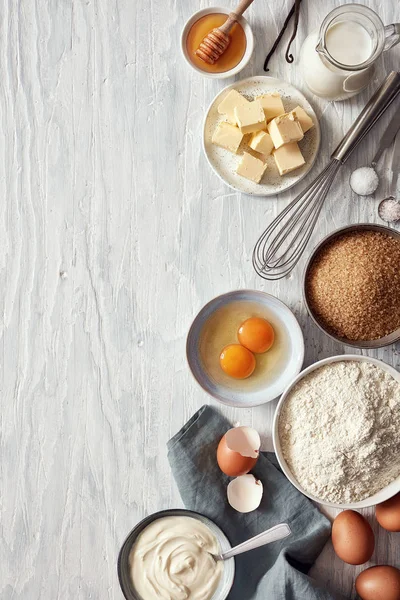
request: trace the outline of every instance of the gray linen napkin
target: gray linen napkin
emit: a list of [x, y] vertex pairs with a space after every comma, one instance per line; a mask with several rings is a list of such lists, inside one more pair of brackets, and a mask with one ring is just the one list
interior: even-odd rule
[[226, 499], [226, 489], [230, 479], [221, 472], [216, 462], [216, 448], [221, 437], [232, 425], [213, 407], [203, 406], [168, 443], [168, 458], [183, 501], [187, 508], [202, 513], [214, 521], [226, 534], [233, 546], [281, 522], [288, 522], [293, 534], [286, 539], [236, 557], [236, 577], [228, 600], [332, 600], [333, 596], [320, 585], [306, 575], [330, 535], [330, 523], [311, 502], [294, 488], [278, 468], [274, 453], [261, 454], [252, 473], [263, 482], [264, 490], [263, 500], [258, 510], [245, 514], [240, 514], [230, 507]]

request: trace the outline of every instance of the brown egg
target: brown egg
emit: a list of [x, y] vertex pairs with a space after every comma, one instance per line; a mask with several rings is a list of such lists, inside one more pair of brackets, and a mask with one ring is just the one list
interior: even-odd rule
[[400, 532], [400, 492], [398, 494], [386, 501], [376, 506], [376, 517], [379, 524], [385, 529], [392, 532]]
[[352, 510], [345, 510], [339, 514], [333, 522], [332, 531], [332, 541], [334, 549], [338, 557], [348, 564], [359, 565], [368, 561], [372, 556], [374, 549], [374, 534], [369, 524], [361, 514]]
[[400, 600], [400, 572], [397, 568], [390, 566], [376, 566], [367, 569], [360, 573], [356, 580], [355, 584], [356, 590], [362, 600]]
[[258, 433], [254, 430], [248, 427], [238, 427], [230, 430], [221, 438], [217, 450], [217, 461], [220, 468], [225, 474], [231, 477], [237, 477], [248, 473], [255, 465], [258, 459], [259, 454], [260, 440]]

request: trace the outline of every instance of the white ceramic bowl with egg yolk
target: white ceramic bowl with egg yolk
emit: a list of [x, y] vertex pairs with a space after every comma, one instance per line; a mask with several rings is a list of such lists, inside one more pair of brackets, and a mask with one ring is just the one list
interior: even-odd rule
[[207, 78], [216, 79], [224, 79], [230, 77], [232, 77], [241, 71], [249, 62], [254, 49], [254, 38], [252, 30], [247, 20], [242, 15], [238, 20], [244, 31], [246, 38], [246, 47], [245, 52], [240, 62], [230, 70], [218, 73], [208, 72], [197, 67], [191, 60], [188, 52], [186, 43], [189, 32], [194, 23], [204, 16], [215, 13], [225, 14], [228, 16], [231, 11], [229, 9], [221, 7], [210, 7], [201, 10], [192, 15], [185, 25], [182, 32], [181, 39], [181, 49], [183, 56], [190, 67]]
[[[211, 300], [199, 311], [188, 332], [186, 350], [188, 365], [197, 383], [210, 395], [223, 404], [244, 408], [261, 405], [271, 401], [279, 396], [302, 368], [304, 356], [304, 341], [301, 329], [293, 312], [281, 300], [270, 294], [255, 290], [236, 290], [221, 295]], [[261, 355], [256, 355], [256, 360], [267, 361], [264, 366], [257, 366], [253, 374], [245, 379], [232, 379], [222, 372], [219, 361], [220, 353], [225, 345], [237, 343], [237, 329], [243, 321], [250, 317], [261, 317], [269, 321], [275, 332], [275, 341], [271, 349]], [[235, 326], [229, 333], [225, 321], [223, 324], [211, 325], [221, 312], [227, 312], [244, 305], [242, 317], [235, 322]], [[210, 329], [214, 330], [213, 337], [219, 340], [205, 357], [202, 348], [202, 341]], [[220, 339], [217, 330], [224, 330], [224, 339]], [[273, 359], [275, 352], [279, 352], [279, 358]], [[204, 359], [208, 358], [208, 365]]]
[[372, 364], [390, 374], [396, 381], [400, 382], [400, 374], [396, 369], [380, 360], [364, 356], [347, 354], [330, 357], [317, 362], [305, 369], [296, 377], [286, 389], [279, 400], [274, 416], [273, 431], [273, 441], [275, 453], [282, 470], [291, 483], [303, 494], [315, 502], [332, 508], [357, 510], [377, 505], [392, 497], [400, 491], [400, 476], [375, 494], [361, 501], [341, 504], [333, 503], [317, 497], [307, 491], [298, 483], [287, 464], [282, 452], [279, 438], [278, 427], [281, 410], [288, 396], [297, 384], [302, 379], [312, 372], [325, 365], [343, 361], [349, 361], [366, 362]]

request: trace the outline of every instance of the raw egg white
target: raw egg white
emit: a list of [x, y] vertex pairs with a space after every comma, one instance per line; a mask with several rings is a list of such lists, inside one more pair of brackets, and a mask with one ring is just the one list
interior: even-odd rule
[[238, 339], [241, 345], [245, 346], [249, 351], [256, 353], [263, 353], [269, 350], [273, 345], [275, 337], [275, 333], [271, 324], [265, 319], [257, 317], [252, 317], [243, 322], [239, 328], [238, 333]]
[[[290, 334], [277, 317], [268, 307], [264, 307], [256, 303], [239, 301], [230, 303], [217, 309], [205, 323], [200, 334], [199, 345], [200, 357], [206, 373], [217, 384], [234, 390], [255, 391], [275, 384], [281, 376], [282, 372], [287, 366], [291, 353], [291, 345]], [[244, 379], [238, 379], [227, 375], [221, 367], [220, 356], [222, 349], [228, 345], [238, 343], [238, 329], [248, 318], [259, 318], [270, 323], [273, 328], [275, 336], [273, 345], [267, 352], [255, 354], [256, 366], [252, 375]]]
[[344, 510], [335, 518], [332, 528], [332, 542], [336, 555], [346, 563], [354, 565], [359, 565], [368, 561], [373, 554], [375, 541], [373, 532], [371, 527], [364, 517], [356, 511], [350, 510]]
[[357, 578], [355, 583], [356, 591], [362, 600], [400, 600], [400, 572], [397, 568], [390, 566], [384, 565], [382, 566], [374, 566], [363, 571]]
[[256, 365], [256, 361], [254, 355], [245, 347], [239, 344], [230, 344], [223, 349], [220, 355], [220, 363], [221, 367], [226, 374], [236, 379], [244, 379], [250, 376], [253, 372]]

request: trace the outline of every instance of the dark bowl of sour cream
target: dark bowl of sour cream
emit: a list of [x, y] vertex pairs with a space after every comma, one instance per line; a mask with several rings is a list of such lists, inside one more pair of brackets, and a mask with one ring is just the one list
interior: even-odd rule
[[212, 521], [199, 513], [183, 509], [172, 509], [158, 512], [147, 517], [137, 524], [129, 534], [123, 544], [118, 557], [118, 575], [121, 588], [126, 600], [151, 600], [157, 597], [169, 597], [179, 600], [189, 597], [207, 600], [226, 600], [233, 583], [235, 570], [234, 558], [224, 561], [215, 561], [211, 554], [218, 554], [231, 548], [229, 541], [219, 527]]

